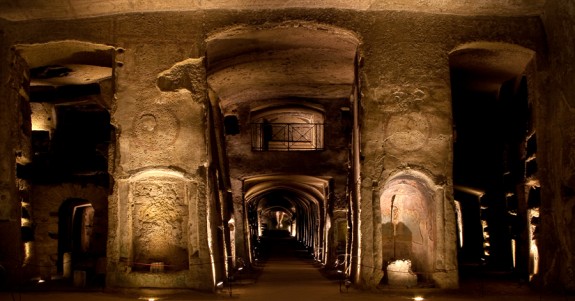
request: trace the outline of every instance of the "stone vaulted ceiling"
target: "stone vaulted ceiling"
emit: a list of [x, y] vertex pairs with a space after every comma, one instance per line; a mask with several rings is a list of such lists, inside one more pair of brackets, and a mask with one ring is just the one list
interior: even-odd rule
[[473, 91], [490, 93], [498, 91], [504, 82], [514, 78], [523, 74], [528, 64], [534, 56], [534, 52], [530, 50], [517, 46], [496, 43], [476, 42], [459, 47], [451, 53], [450, 60], [453, 75], [457, 77], [458, 82]]
[[171, 11], [188, 11], [212, 9], [255, 9], [310, 8], [325, 8], [346, 9], [366, 11], [377, 10], [419, 11], [433, 13], [471, 15], [539, 15], [546, 0], [517, 0], [513, 1], [489, 0], [313, 0], [295, 0], [291, 1], [277, 0], [184, 0], [162, 1], [130, 0], [0, 0], [0, 18], [12, 21], [43, 19], [72, 19], [99, 16], [140, 12]]
[[207, 40], [208, 83], [223, 101], [240, 101], [264, 99], [296, 97], [309, 98], [345, 98], [350, 96], [354, 79], [354, 62], [359, 41], [352, 33], [325, 26], [284, 24], [282, 26], [271, 29], [236, 28], [214, 35]]

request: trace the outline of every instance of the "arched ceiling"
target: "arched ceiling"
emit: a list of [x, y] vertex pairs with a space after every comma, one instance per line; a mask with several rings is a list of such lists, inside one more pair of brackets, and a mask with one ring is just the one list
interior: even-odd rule
[[546, 0], [519, 0], [511, 1], [489, 0], [464, 1], [458, 0], [425, 1], [419, 0], [318, 0], [314, 1], [304, 0], [294, 0], [290, 1], [278, 0], [256, 1], [234, 0], [213, 0], [209, 1], [195, 0], [150, 1], [138, 0], [0, 0], [0, 18], [12, 21], [47, 19], [72, 19], [119, 14], [165, 11], [174, 11], [178, 12], [219, 9], [244, 10], [265, 9], [306, 8], [329, 8], [365, 11], [390, 10], [399, 11], [414, 11], [430, 13], [471, 15], [531, 15], [540, 14]]
[[234, 28], [212, 35], [206, 42], [206, 51], [209, 85], [216, 93], [223, 103], [271, 99], [300, 98], [345, 98], [350, 97], [355, 78], [354, 63], [359, 41], [352, 33], [340, 29], [316, 24], [288, 23], [269, 28]]
[[[534, 56], [534, 51], [512, 44], [488, 42], [476, 42], [461, 46], [450, 53], [450, 62], [452, 83], [454, 135], [454, 180], [458, 191], [479, 195], [494, 189], [495, 180], [508, 170], [502, 160], [515, 159], [513, 154], [505, 154], [506, 145], [515, 145], [526, 133], [528, 121], [528, 93], [526, 83], [527, 69]], [[509, 172], [514, 172], [512, 167]]]
[[451, 52], [450, 57], [450, 64], [452, 75], [452, 79], [456, 82], [457, 88], [463, 88], [472, 91], [490, 93], [497, 93], [504, 82], [515, 78], [523, 74], [527, 66], [534, 56], [534, 51], [519, 46], [501, 43], [485, 42], [468, 43], [460, 47]]
[[325, 201], [327, 197], [327, 193], [329, 189], [329, 179], [303, 175], [290, 175], [274, 174], [272, 175], [260, 175], [248, 178], [244, 180], [244, 199], [248, 202], [271, 192], [284, 191], [289, 191], [309, 200]]
[[326, 204], [329, 188], [329, 179], [303, 175], [294, 175], [272, 174], [270, 175], [260, 175], [248, 178], [244, 180], [244, 198], [248, 206], [256, 206], [260, 210], [269, 210], [273, 207], [273, 211], [283, 211], [278, 208], [284, 208], [286, 212], [290, 212], [293, 214], [300, 210], [310, 213], [314, 212], [317, 214], [326, 208]]

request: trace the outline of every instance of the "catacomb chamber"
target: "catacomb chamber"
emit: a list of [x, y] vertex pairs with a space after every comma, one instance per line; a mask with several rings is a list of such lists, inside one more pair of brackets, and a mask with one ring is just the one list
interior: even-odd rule
[[[273, 230], [302, 241], [316, 261], [331, 267], [336, 262], [346, 278], [363, 288], [389, 287], [389, 267], [409, 260], [410, 286], [455, 288], [460, 277], [482, 268], [537, 283], [568, 283], [570, 264], [560, 268], [545, 255], [554, 254], [570, 263], [570, 243], [553, 229], [569, 230], [570, 218], [556, 215], [569, 211], [572, 191], [570, 152], [570, 90], [561, 88], [570, 52], [558, 56], [556, 31], [559, 21], [542, 18], [543, 11], [555, 12], [555, 3], [540, 8], [520, 2], [464, 8], [444, 3], [438, 5], [373, 3], [312, 4], [295, 1], [279, 11], [260, 3], [247, 7], [235, 2], [202, 4], [182, 10], [149, 11], [134, 13], [125, 7], [117, 7], [126, 14], [101, 15], [78, 11], [72, 18], [55, 18], [67, 12], [51, 12], [52, 19], [33, 19], [36, 10], [22, 16], [6, 9], [0, 15], [29, 21], [1, 20], [1, 98], [7, 109], [2, 112], [2, 188], [0, 200], [0, 233], [20, 239], [15, 245], [2, 244], [1, 265], [26, 279], [74, 277], [70, 270], [84, 272], [100, 284], [120, 288], [155, 287], [212, 290], [237, 270], [239, 260], [248, 264], [257, 258], [258, 239]], [[560, 246], [561, 251], [551, 250], [541, 240], [541, 231], [545, 240]], [[23, 258], [24, 264], [3, 261], [5, 257]]]
[[536, 274], [533, 262], [537, 259], [538, 247], [534, 233], [539, 225], [540, 200], [539, 195], [540, 182], [537, 170], [537, 136], [534, 117], [535, 96], [533, 51], [516, 45], [500, 43], [477, 42], [461, 45], [450, 54], [450, 65], [452, 77], [454, 128], [455, 133], [454, 148], [454, 177], [456, 202], [460, 205], [462, 222], [460, 226], [459, 251], [462, 269], [484, 268], [489, 271], [507, 272], [512, 271], [524, 282]]

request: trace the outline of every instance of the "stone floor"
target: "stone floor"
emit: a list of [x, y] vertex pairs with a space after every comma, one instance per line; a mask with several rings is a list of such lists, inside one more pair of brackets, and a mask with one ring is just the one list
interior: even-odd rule
[[400, 301], [413, 300], [417, 297], [422, 297], [426, 300], [443, 300], [447, 301], [468, 300], [517, 300], [560, 301], [575, 300], [575, 296], [558, 292], [542, 294], [534, 292], [524, 285], [493, 277], [483, 277], [479, 279], [467, 279], [461, 283], [461, 289], [454, 291], [441, 291], [434, 289], [419, 289], [399, 290], [381, 289], [369, 292], [356, 290], [351, 286], [348, 290], [334, 275], [319, 267], [303, 251], [294, 249], [290, 243], [276, 241], [273, 248], [268, 252], [269, 256], [256, 268], [242, 271], [237, 276], [231, 287], [225, 287], [216, 294], [189, 291], [181, 293], [168, 293], [161, 291], [143, 290], [116, 292], [110, 292], [101, 288], [79, 291], [69, 287], [63, 287], [44, 282], [44, 287], [6, 292], [0, 292], [0, 301], [97, 301], [150, 300], [150, 298], [169, 301], [192, 300], [229, 300], [274, 301], [293, 300], [297, 301], [316, 300], [328, 300], [332, 301], [345, 300], [383, 300]]

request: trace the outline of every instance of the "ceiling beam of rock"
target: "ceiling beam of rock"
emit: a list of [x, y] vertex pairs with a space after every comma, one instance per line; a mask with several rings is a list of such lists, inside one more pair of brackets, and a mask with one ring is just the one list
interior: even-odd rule
[[347, 98], [351, 93], [354, 81], [354, 62], [359, 41], [353, 34], [343, 30], [316, 24], [289, 23], [270, 28], [233, 28], [213, 35], [207, 41], [207, 49], [208, 83], [223, 102], [229, 101], [236, 102], [268, 99], [295, 98]]
[[327, 197], [329, 186], [329, 179], [302, 175], [281, 175], [262, 175], [251, 177], [245, 180], [244, 181], [244, 198], [248, 202], [268, 193], [279, 190], [290, 191], [302, 196], [306, 199], [312, 199], [325, 201]]
[[529, 62], [534, 58], [534, 51], [522, 47], [503, 43], [483, 42], [475, 42], [461, 46], [450, 53], [450, 64], [452, 71], [453, 80], [455, 80], [464, 87], [472, 91], [490, 93], [497, 92], [503, 83], [523, 74]]
[[396, 11], [410, 11], [432, 13], [470, 15], [540, 15], [546, 0], [519, 0], [515, 1], [485, 0], [464, 1], [458, 0], [335, 0], [295, 0], [289, 1], [279, 0], [257, 1], [233, 0], [213, 0], [209, 1], [195, 0], [154, 1], [112, 0], [51, 0], [48, 6], [44, 0], [0, 0], [0, 18], [12, 21], [43, 19], [71, 19], [120, 14], [149, 12], [172, 11], [184, 12], [201, 10], [222, 9], [244, 10], [298, 8], [323, 8], [346, 9], [365, 11], [379, 11], [383, 10]]

